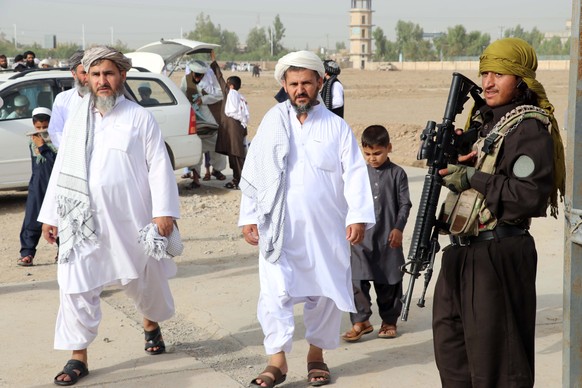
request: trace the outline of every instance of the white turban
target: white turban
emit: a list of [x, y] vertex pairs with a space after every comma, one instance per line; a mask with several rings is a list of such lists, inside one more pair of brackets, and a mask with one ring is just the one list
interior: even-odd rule
[[204, 61], [200, 60], [195, 60], [188, 64], [189, 69], [192, 73], [203, 74], [207, 73], [208, 67]]
[[110, 47], [106, 46], [98, 46], [89, 49], [85, 51], [81, 62], [85, 70], [88, 72], [89, 68], [95, 61], [105, 59], [110, 60], [116, 64], [116, 66], [122, 70], [127, 71], [131, 69], [132, 65], [131, 59], [127, 57], [120, 52]]
[[285, 73], [291, 66], [303, 68], [315, 71], [323, 78], [325, 74], [324, 66], [322, 61], [314, 52], [303, 50], [302, 51], [292, 52], [280, 58], [276, 65], [274, 75], [277, 81], [282, 84]]

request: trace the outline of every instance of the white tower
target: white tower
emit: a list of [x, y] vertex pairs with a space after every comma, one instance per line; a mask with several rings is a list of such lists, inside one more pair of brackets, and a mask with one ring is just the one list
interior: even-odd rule
[[371, 61], [372, 57], [372, 0], [351, 0], [350, 19], [350, 59], [353, 68], [360, 69], [365, 69], [367, 62]]

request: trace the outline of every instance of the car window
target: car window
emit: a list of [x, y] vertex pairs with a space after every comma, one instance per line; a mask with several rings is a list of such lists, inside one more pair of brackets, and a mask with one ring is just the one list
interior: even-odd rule
[[54, 80], [48, 80], [38, 80], [20, 83], [2, 91], [0, 95], [4, 102], [3, 106], [0, 110], [0, 120], [9, 120], [16, 119], [31, 118], [32, 110], [38, 107], [45, 107], [51, 110], [56, 90]]
[[148, 79], [132, 78], [127, 78], [126, 81], [127, 87], [138, 103], [144, 107], [148, 106], [171, 105], [177, 104], [172, 94], [163, 83], [159, 80], [147, 78]]

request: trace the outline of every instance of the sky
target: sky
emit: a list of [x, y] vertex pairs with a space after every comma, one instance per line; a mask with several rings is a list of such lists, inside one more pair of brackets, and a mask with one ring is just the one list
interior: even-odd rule
[[[177, 38], [195, 29], [196, 18], [201, 12], [209, 16], [211, 21], [225, 30], [235, 32], [243, 44], [250, 30], [256, 26], [270, 26], [278, 14], [286, 30], [282, 45], [290, 49], [315, 49], [319, 47], [334, 49], [337, 42], [344, 42], [349, 48], [349, 15], [351, 0], [213, 0], [209, 1], [189, 0], [96, 0], [92, 1], [72, 0], [0, 0], [0, 34], [11, 40], [16, 36], [19, 44], [43, 43], [46, 35], [56, 35], [57, 42], [79, 44], [88, 47], [94, 44], [112, 44], [119, 40], [134, 49], [163, 38]], [[447, 28], [462, 24], [468, 31], [478, 31], [490, 34], [492, 40], [499, 38], [502, 31], [520, 24], [527, 32], [536, 26], [541, 32], [564, 32], [572, 11], [572, 3], [568, 0], [489, 0], [485, 2], [470, 0], [372, 0], [372, 23], [383, 30], [389, 40], [395, 40], [395, 27], [398, 20], [416, 23], [426, 32], [446, 32]]]

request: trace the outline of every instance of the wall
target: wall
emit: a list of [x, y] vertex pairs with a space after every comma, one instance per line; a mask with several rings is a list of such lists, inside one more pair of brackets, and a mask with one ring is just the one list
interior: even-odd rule
[[[425, 71], [432, 70], [459, 71], [465, 71], [470, 70], [478, 71], [479, 63], [478, 61], [444, 61], [440, 62], [369, 62], [365, 65], [367, 70], [386, 70], [390, 68], [394, 68], [397, 70]], [[538, 62], [538, 70], [568, 70], [570, 62], [569, 60], [542, 60]]]

